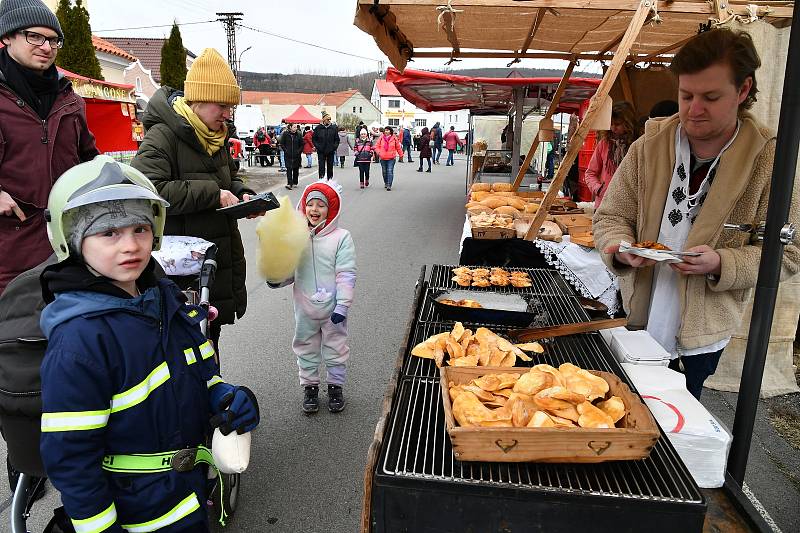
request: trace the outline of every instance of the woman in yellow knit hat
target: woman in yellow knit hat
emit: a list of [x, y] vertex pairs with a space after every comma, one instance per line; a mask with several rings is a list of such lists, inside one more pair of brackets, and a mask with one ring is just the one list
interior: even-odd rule
[[214, 49], [207, 47], [195, 61], [188, 72], [183, 91], [164, 86], [151, 99], [143, 118], [146, 134], [132, 165], [152, 180], [161, 196], [170, 203], [165, 230], [166, 235], [190, 235], [213, 241], [218, 247], [217, 258], [218, 268], [210, 299], [219, 310], [219, 317], [211, 324], [210, 335], [217, 346], [221, 325], [231, 323], [245, 313], [247, 301], [245, 282], [246, 271], [244, 250], [236, 219], [217, 213], [216, 209], [232, 205], [254, 194], [235, 174], [236, 170], [226, 145], [229, 135], [226, 125], [231, 116], [232, 107], [239, 103], [240, 91], [233, 73], [224, 58]]

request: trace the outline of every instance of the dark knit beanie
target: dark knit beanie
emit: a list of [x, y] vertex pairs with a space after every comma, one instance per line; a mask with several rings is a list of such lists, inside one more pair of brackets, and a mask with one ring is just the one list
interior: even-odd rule
[[0, 3], [0, 36], [5, 36], [11, 34], [16, 31], [34, 27], [46, 27], [55, 31], [62, 40], [64, 36], [59, 21], [55, 14], [40, 0], [3, 0]]

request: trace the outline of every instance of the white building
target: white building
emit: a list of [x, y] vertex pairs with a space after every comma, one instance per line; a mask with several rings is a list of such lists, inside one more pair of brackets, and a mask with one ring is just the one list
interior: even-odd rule
[[434, 112], [428, 112], [418, 108], [403, 98], [394, 84], [385, 80], [375, 79], [370, 101], [381, 111], [381, 125], [396, 127], [403, 125], [411, 125], [415, 134], [419, 133], [423, 127], [431, 128], [437, 121], [441, 124], [444, 133], [449, 130], [452, 125], [462, 138], [468, 130], [469, 124], [469, 110]]

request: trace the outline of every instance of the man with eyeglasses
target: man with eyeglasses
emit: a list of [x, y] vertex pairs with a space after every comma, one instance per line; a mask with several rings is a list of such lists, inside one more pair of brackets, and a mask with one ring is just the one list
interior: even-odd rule
[[0, 169], [0, 294], [14, 277], [44, 261], [52, 253], [47, 236], [44, 212], [52, 185], [59, 176], [75, 165], [93, 159], [98, 153], [94, 137], [88, 129], [83, 99], [74, 92], [68, 79], [59, 74], [54, 64], [58, 50], [64, 44], [63, 35], [57, 16], [40, 0], [1, 0], [0, 5], [0, 36], [3, 46], [0, 50]]

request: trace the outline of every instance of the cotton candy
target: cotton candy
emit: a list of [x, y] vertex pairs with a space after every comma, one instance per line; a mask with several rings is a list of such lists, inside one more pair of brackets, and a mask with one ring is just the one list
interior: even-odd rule
[[288, 197], [284, 196], [279, 199], [281, 206], [277, 209], [269, 211], [261, 218], [256, 229], [259, 240], [259, 248], [257, 262], [259, 273], [268, 282], [279, 283], [292, 277], [307, 246], [309, 238], [309, 230], [305, 217], [291, 206]]

